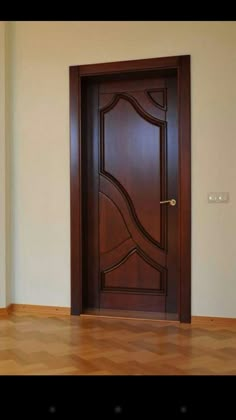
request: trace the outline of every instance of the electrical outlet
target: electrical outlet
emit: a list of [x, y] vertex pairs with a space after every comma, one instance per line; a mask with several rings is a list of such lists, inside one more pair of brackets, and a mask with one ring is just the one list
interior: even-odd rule
[[215, 203], [217, 198], [217, 193], [213, 192], [209, 192], [211, 193], [208, 193], [208, 202], [211, 203]]
[[208, 193], [208, 202], [211, 203], [225, 203], [229, 202], [229, 193], [227, 192], [212, 192]]

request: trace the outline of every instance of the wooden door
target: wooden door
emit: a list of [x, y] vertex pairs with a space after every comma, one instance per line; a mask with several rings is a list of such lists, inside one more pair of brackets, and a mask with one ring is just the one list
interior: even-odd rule
[[[112, 309], [138, 311], [153, 311], [174, 319], [178, 317], [179, 269], [179, 244], [178, 149], [177, 77], [137, 77], [119, 80], [87, 81], [84, 85], [82, 109], [83, 135], [83, 159], [85, 163], [83, 173], [84, 187], [83, 191], [84, 205], [83, 211], [86, 216], [83, 231], [85, 255], [85, 271], [87, 287], [84, 292], [84, 305], [88, 308]], [[177, 201], [170, 203], [161, 202], [172, 199]]]

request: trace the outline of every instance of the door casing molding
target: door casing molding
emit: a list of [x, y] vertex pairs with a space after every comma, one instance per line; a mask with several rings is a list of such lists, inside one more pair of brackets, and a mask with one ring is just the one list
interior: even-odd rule
[[95, 76], [119, 75], [134, 72], [160, 71], [167, 72], [172, 69], [177, 71], [178, 119], [179, 163], [179, 172], [178, 193], [180, 233], [179, 237], [180, 255], [179, 316], [180, 322], [191, 323], [191, 317], [191, 120], [190, 97], [190, 55], [155, 58], [129, 61], [73, 66], [69, 67], [70, 91], [70, 216], [71, 238], [71, 315], [78, 315], [82, 314], [83, 280], [82, 215], [82, 167], [83, 163], [81, 158], [82, 148], [81, 121], [81, 83], [84, 78]]

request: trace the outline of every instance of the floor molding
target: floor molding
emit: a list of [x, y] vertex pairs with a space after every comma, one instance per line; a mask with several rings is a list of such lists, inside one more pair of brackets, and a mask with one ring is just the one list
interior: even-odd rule
[[209, 324], [217, 326], [221, 325], [224, 326], [224, 325], [227, 326], [233, 325], [231, 326], [236, 326], [236, 318], [215, 317], [204, 316], [192, 316], [192, 324]]
[[9, 306], [8, 313], [22, 313], [26, 314], [26, 313], [30, 314], [49, 315], [55, 316], [68, 315], [68, 317], [71, 313], [71, 311], [70, 307], [47, 306], [41, 305], [18, 304], [12, 304], [10, 305]]
[[[11, 304], [4, 308], [0, 308], [0, 316], [6, 316], [11, 313], [34, 314], [38, 315], [55, 316], [71, 316], [71, 308], [69, 307], [48, 306], [42, 305], [16, 304]], [[192, 316], [191, 320], [191, 324], [197, 324], [217, 326], [236, 326], [236, 318], [215, 317], [203, 316]], [[99, 315], [81, 314], [81, 316], [86, 317], [90, 317], [103, 318], [101, 317], [128, 319], [134, 319], [142, 321], [144, 320], [149, 321], [154, 321], [155, 319], [143, 318], [111, 316], [107, 315]], [[175, 323], [179, 323], [179, 321], [169, 320], [157, 320], [156, 321], [166, 322], [171, 324]]]
[[7, 316], [9, 312], [8, 311], [8, 307], [2, 307], [4, 308], [0, 308], [0, 316]]

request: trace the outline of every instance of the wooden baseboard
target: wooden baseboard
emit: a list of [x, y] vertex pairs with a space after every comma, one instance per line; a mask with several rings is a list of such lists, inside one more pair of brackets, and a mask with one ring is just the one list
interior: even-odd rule
[[200, 316], [192, 316], [192, 324], [206, 324], [214, 326], [218, 326], [220, 325], [225, 326], [223, 325], [228, 326], [233, 325], [231, 326], [236, 326], [236, 318], [230, 318], [218, 317]]
[[18, 304], [17, 304], [11, 304], [9, 310], [10, 313], [25, 313], [32, 314], [58, 316], [62, 315], [62, 316], [66, 315], [70, 315], [71, 309], [68, 307], [47, 306], [41, 305]]
[[[6, 316], [11, 313], [34, 314], [38, 315], [55, 316], [71, 316], [71, 311], [70, 307], [66, 307], [48, 306], [40, 305], [18, 304], [11, 304], [7, 306], [9, 307], [0, 308], [0, 316]], [[211, 317], [207, 316], [192, 316], [191, 321], [191, 325], [202, 324], [216, 326], [222, 325], [223, 326], [236, 326], [236, 318]], [[179, 323], [179, 321], [161, 320], [164, 322]], [[90, 315], [84, 314], [84, 316], [94, 316]], [[141, 320], [139, 317], [137, 320]]]
[[8, 314], [8, 308], [4, 307], [6, 308], [0, 308], [0, 316], [7, 316]]

